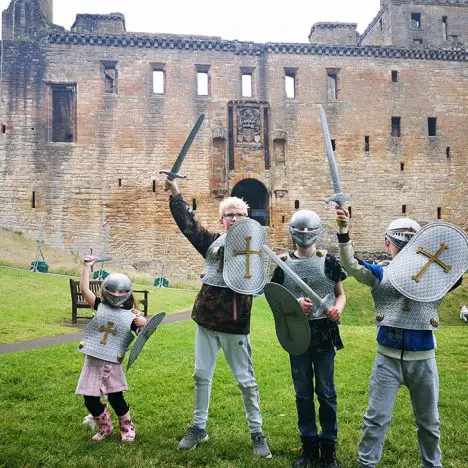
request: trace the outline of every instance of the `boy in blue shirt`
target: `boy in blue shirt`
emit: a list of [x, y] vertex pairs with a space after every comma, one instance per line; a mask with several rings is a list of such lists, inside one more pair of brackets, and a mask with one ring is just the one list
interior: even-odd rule
[[[409, 391], [417, 426], [418, 443], [423, 467], [441, 467], [440, 428], [438, 405], [439, 382], [435, 356], [435, 341], [433, 330], [439, 328], [438, 308], [442, 299], [433, 302], [419, 303], [405, 297], [394, 288], [390, 282], [386, 270], [388, 264], [372, 264], [358, 261], [354, 256], [354, 250], [348, 233], [349, 217], [347, 210], [337, 207], [338, 237], [341, 262], [345, 269], [360, 282], [371, 287], [376, 311], [375, 320], [378, 327], [377, 342], [377, 353], [371, 374], [368, 407], [364, 416], [362, 437], [358, 447], [359, 468], [374, 468], [381, 458], [385, 436], [391, 421], [394, 404], [399, 387], [404, 384]], [[401, 218], [394, 221], [388, 226], [385, 237], [385, 247], [394, 258], [420, 228], [419, 224], [409, 218]], [[420, 326], [408, 326], [409, 317]], [[462, 278], [458, 282], [452, 289], [461, 284]]]

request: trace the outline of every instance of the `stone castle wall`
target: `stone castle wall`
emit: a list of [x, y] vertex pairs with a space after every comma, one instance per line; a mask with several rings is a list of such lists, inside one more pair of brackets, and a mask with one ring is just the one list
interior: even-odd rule
[[[241, 181], [254, 178], [267, 188], [269, 220], [267, 230], [271, 247], [288, 248], [287, 222], [297, 206], [316, 210], [328, 226], [321, 244], [334, 249], [334, 208], [324, 203], [332, 188], [317, 104], [323, 104], [335, 144], [344, 191], [352, 194], [352, 235], [357, 251], [376, 253], [383, 251], [383, 233], [390, 220], [407, 215], [421, 222], [443, 219], [466, 228], [467, 208], [465, 187], [468, 109], [464, 50], [418, 50], [373, 47], [244, 43], [219, 39], [124, 35], [111, 36], [51, 32], [43, 42], [4, 41], [1, 106], [0, 161], [0, 226], [37, 237], [41, 222], [46, 218], [45, 243], [82, 254], [104, 250], [114, 257], [114, 264], [163, 274], [173, 281], [195, 278], [202, 271], [202, 259], [177, 230], [168, 209], [168, 199], [160, 169], [169, 169], [199, 114], [205, 113], [205, 120], [180, 171], [189, 177], [179, 182], [180, 189], [203, 225], [212, 230], [219, 229], [218, 203]], [[55, 85], [72, 86], [76, 116], [74, 142], [52, 142], [52, 91]], [[110, 63], [116, 68], [116, 92], [106, 94], [103, 69]], [[208, 70], [209, 96], [197, 96], [196, 78], [199, 70]], [[252, 73], [253, 95], [248, 99], [241, 96], [241, 73], [247, 69]], [[165, 94], [153, 94], [153, 69], [165, 70]], [[284, 73], [295, 76], [295, 98], [285, 96]], [[337, 74], [337, 99], [329, 98], [328, 70]], [[391, 117], [400, 116], [401, 137], [392, 136]], [[437, 118], [437, 136], [428, 136], [428, 116]], [[392, 82], [392, 71], [398, 71], [398, 82]], [[258, 115], [244, 124], [245, 115]]]

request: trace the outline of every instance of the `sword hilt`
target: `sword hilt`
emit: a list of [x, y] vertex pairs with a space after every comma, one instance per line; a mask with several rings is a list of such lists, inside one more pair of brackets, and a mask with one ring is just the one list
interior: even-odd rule
[[323, 314], [325, 314], [328, 309], [333, 305], [334, 305], [333, 296], [332, 298], [331, 294], [327, 294], [321, 301], [317, 308], [316, 308], [315, 312], [310, 313], [314, 317], [318, 317]]
[[352, 196], [341, 192], [333, 195], [332, 196], [325, 199], [326, 203], [330, 203], [332, 202], [337, 204], [341, 208], [345, 207], [346, 202], [352, 199]]
[[164, 174], [166, 175], [168, 180], [171, 181], [172, 181], [177, 178], [185, 178], [188, 176], [184, 176], [177, 173], [175, 173], [171, 171], [162, 170], [158, 172], [160, 173], [158, 174]]

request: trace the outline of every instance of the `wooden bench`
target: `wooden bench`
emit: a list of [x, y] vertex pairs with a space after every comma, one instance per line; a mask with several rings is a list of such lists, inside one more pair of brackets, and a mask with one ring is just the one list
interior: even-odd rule
[[[72, 302], [72, 323], [76, 323], [78, 318], [84, 318], [88, 319], [93, 318], [90, 316], [77, 316], [78, 309], [89, 309], [90, 307], [84, 299], [80, 287], [80, 281], [70, 278], [69, 282]], [[148, 298], [149, 290], [132, 290], [138, 300], [144, 313], [145, 318], [148, 312]], [[101, 287], [102, 281], [92, 281], [89, 282], [90, 289], [95, 295], [99, 295]]]

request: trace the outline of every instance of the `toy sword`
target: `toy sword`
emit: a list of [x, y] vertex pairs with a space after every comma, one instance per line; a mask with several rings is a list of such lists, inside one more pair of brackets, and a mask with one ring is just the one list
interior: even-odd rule
[[318, 317], [329, 309], [334, 303], [333, 297], [328, 293], [323, 299], [316, 293], [279, 257], [266, 245], [264, 244], [261, 249], [275, 262], [306, 295], [311, 299], [315, 307], [315, 311], [311, 313], [314, 317]]
[[330, 197], [326, 198], [326, 203], [334, 202], [340, 206], [340, 208], [343, 208], [346, 202], [351, 199], [351, 196], [343, 193], [342, 191], [339, 173], [332, 145], [330, 136], [326, 116], [323, 107], [319, 103], [320, 118], [322, 126], [327, 152], [329, 165], [332, 178], [333, 187], [335, 193]]
[[158, 172], [161, 174], [163, 173], [167, 175], [168, 180], [173, 180], [177, 178], [186, 178], [186, 176], [180, 175], [178, 172], [193, 141], [204, 119], [204, 114], [201, 114], [198, 118], [196, 122], [179, 153], [179, 154], [170, 171], [162, 170]]

